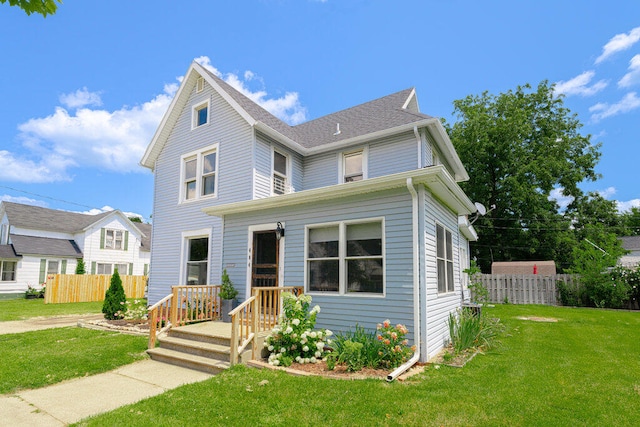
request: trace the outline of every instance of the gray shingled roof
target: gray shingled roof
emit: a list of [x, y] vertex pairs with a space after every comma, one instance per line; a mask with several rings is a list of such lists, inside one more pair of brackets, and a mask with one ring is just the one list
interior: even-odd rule
[[640, 236], [625, 236], [620, 238], [622, 241], [622, 247], [627, 250], [640, 250]]
[[[427, 115], [413, 112], [402, 108], [414, 89], [412, 87], [368, 102], [312, 120], [295, 126], [291, 126], [283, 122], [214, 74], [206, 70], [209, 74], [251, 117], [263, 123], [306, 148], [311, 148], [389, 129], [433, 118]], [[338, 122], [340, 127], [340, 133], [335, 135]]]
[[56, 210], [34, 206], [14, 203], [4, 201], [3, 204], [10, 223], [13, 227], [24, 228], [38, 230], [43, 230], [74, 234], [80, 231], [111, 213], [107, 212], [96, 215], [90, 215]]
[[20, 258], [20, 256], [16, 254], [12, 245], [0, 245], [0, 259], [16, 259]]
[[141, 250], [146, 251], [151, 251], [151, 241], [152, 225], [144, 223], [135, 223], [136, 227], [144, 234], [141, 238]]
[[16, 253], [20, 255], [31, 254], [81, 258], [83, 255], [74, 240], [58, 239], [52, 238], [17, 235], [10, 235], [11, 241]]

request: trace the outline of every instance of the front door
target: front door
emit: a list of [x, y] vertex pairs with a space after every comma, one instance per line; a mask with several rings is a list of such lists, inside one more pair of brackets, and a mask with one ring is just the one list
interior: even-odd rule
[[251, 278], [252, 287], [278, 287], [279, 242], [276, 238], [275, 230], [268, 231], [257, 231], [253, 233], [252, 280]]

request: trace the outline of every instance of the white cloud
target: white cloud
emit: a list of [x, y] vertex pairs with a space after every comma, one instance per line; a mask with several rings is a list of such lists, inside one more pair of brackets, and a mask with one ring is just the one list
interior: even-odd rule
[[594, 62], [598, 64], [618, 52], [628, 49], [640, 40], [640, 27], [636, 27], [626, 34], [624, 33], [616, 35], [607, 42], [603, 48], [602, 54]]
[[82, 89], [78, 89], [75, 93], [64, 94], [59, 97], [60, 102], [68, 108], [73, 109], [88, 106], [101, 106], [102, 102], [101, 97], [99, 92], [89, 92], [87, 88], [83, 87]]
[[636, 92], [630, 92], [624, 96], [622, 100], [615, 104], [601, 103], [597, 103], [588, 109], [592, 113], [591, 120], [597, 122], [605, 118], [606, 118], [629, 112], [640, 107], [640, 98], [638, 98]]
[[21, 196], [16, 197], [4, 194], [6, 195], [0, 196], [0, 201], [4, 201], [23, 204], [36, 206], [43, 207], [47, 207], [47, 204], [44, 202], [39, 200], [33, 199], [27, 197]]
[[554, 92], [556, 95], [563, 94], [569, 96], [573, 95], [588, 96], [592, 96], [607, 87], [608, 83], [606, 80], [600, 80], [592, 85], [588, 86], [595, 75], [595, 71], [586, 71], [581, 74], [567, 81], [559, 81], [555, 83]]
[[41, 183], [70, 180], [65, 170], [73, 164], [73, 159], [56, 155], [51, 155], [46, 158], [41, 158], [38, 160], [33, 160], [22, 157], [18, 157], [8, 151], [0, 150], [0, 162], [3, 166], [0, 170], [0, 180], [6, 181], [36, 183]]
[[631, 199], [633, 200], [625, 201], [617, 201], [617, 209], [619, 213], [630, 211], [631, 209], [632, 208], [637, 207], [635, 208], [640, 208], [640, 199]]
[[640, 54], [633, 57], [630, 61], [629, 70], [618, 82], [618, 86], [626, 88], [636, 84], [640, 83]]
[[244, 71], [242, 80], [236, 73], [222, 73], [216, 68], [211, 65], [210, 59], [206, 56], [202, 56], [194, 59], [194, 60], [237, 90], [278, 118], [291, 125], [295, 125], [303, 122], [307, 120], [307, 112], [306, 108], [302, 106], [299, 100], [299, 96], [297, 92], [286, 92], [284, 96], [277, 98], [270, 97], [264, 89], [253, 91], [246, 84], [251, 81], [258, 81], [264, 86], [263, 79], [250, 70]]
[[616, 194], [616, 190], [615, 187], [609, 187], [603, 190], [598, 190], [597, 193], [602, 197], [605, 199], [609, 199], [614, 195]]
[[570, 196], [565, 196], [563, 193], [563, 188], [558, 187], [552, 190], [548, 198], [550, 200], [554, 200], [558, 203], [560, 211], [565, 210], [570, 203], [574, 201], [574, 197]]

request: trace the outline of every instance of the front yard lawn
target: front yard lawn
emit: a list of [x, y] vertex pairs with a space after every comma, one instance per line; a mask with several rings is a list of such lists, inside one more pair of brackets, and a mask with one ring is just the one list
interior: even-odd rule
[[147, 345], [147, 337], [130, 335], [72, 327], [68, 327], [16, 334], [0, 335], [0, 393], [10, 393], [22, 389], [37, 388], [60, 382], [67, 379], [105, 372], [144, 358]]
[[[477, 356], [462, 369], [430, 366], [420, 375], [406, 382], [387, 383], [379, 380], [336, 380], [314, 377], [294, 377], [287, 374], [238, 366], [204, 382], [184, 386], [155, 397], [85, 421], [81, 425], [120, 425], [137, 426], [160, 425], [261, 425], [278, 426], [299, 425], [384, 426], [388, 425], [453, 426], [497, 426], [638, 425], [640, 402], [640, 312], [634, 312], [556, 307], [503, 305], [484, 309], [489, 314], [500, 318], [507, 327], [507, 335], [502, 338], [502, 346], [484, 355]], [[519, 319], [519, 317], [555, 318], [558, 322], [545, 322]]]
[[46, 316], [55, 316], [79, 314], [97, 314], [101, 313], [103, 301], [93, 302], [74, 303], [52, 304], [44, 304], [44, 299], [13, 299], [11, 300], [0, 300], [0, 321], [7, 321], [22, 320], [35, 317]]

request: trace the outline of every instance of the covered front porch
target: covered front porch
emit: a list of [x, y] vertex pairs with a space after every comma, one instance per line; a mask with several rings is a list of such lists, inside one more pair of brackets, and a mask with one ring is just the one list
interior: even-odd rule
[[219, 296], [220, 284], [206, 286], [172, 286], [172, 293], [149, 308], [148, 316], [150, 328], [149, 334], [148, 353], [154, 359], [213, 373], [218, 372], [234, 364], [254, 360], [259, 357], [264, 339], [276, 324], [282, 309], [282, 292], [289, 292], [299, 295], [303, 293], [303, 287], [253, 287], [251, 296], [229, 312], [230, 322], [222, 322], [222, 301]]

